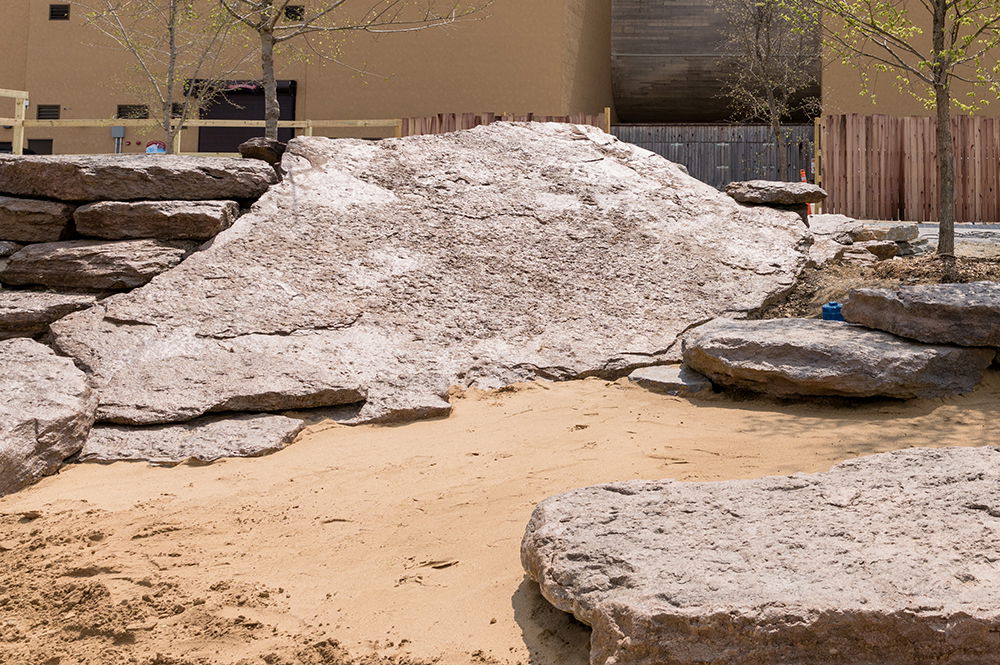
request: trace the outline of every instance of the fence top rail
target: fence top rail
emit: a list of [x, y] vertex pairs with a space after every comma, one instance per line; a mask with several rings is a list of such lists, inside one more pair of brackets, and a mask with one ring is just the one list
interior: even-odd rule
[[16, 100], [25, 100], [29, 99], [29, 93], [26, 91], [15, 90], [9, 89], [4, 89], [0, 88], [0, 97], [12, 98]]
[[[153, 119], [70, 119], [48, 120], [25, 119], [22, 126], [29, 127], [77, 128], [122, 126], [129, 127], [159, 127], [160, 121]], [[312, 120], [278, 121], [278, 128], [338, 127], [344, 128], [355, 127], [397, 127], [402, 125], [402, 119], [379, 119], [375, 120]], [[228, 127], [241, 128], [248, 127], [261, 128], [265, 127], [265, 120], [190, 119], [183, 122], [183, 127]], [[23, 122], [9, 118], [9, 125]]]

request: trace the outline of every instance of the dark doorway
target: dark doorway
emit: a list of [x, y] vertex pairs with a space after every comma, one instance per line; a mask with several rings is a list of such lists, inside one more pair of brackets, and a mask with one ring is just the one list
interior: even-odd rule
[[[200, 111], [200, 119], [219, 119], [264, 120], [264, 94], [262, 86], [253, 81], [232, 81], [228, 85], [224, 95], [217, 98]], [[198, 152], [227, 153], [237, 152], [239, 145], [250, 138], [263, 135], [263, 128], [201, 127], [199, 131]], [[278, 80], [277, 89], [281, 120], [295, 120], [296, 81]], [[279, 129], [278, 138], [287, 143], [294, 135], [294, 129]]]
[[53, 139], [27, 139], [27, 149], [33, 153], [31, 154], [44, 155], [53, 155]]

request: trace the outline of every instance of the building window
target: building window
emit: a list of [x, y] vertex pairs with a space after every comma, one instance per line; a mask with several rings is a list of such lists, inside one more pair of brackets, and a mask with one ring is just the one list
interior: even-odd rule
[[53, 139], [27, 139], [27, 149], [25, 152], [28, 154], [45, 155], [49, 155], [53, 154]]
[[305, 15], [305, 9], [304, 5], [287, 5], [284, 10], [284, 14], [286, 19], [294, 21], [300, 21], [304, 19]]
[[70, 16], [70, 4], [49, 4], [49, 21], [64, 20], [69, 20]]
[[40, 120], [56, 120], [60, 119], [61, 111], [61, 106], [57, 104], [39, 104], [36, 108], [36, 118]]
[[116, 118], [121, 119], [149, 119], [149, 110], [147, 105], [133, 104], [126, 104], [124, 105], [118, 105], [117, 108]]

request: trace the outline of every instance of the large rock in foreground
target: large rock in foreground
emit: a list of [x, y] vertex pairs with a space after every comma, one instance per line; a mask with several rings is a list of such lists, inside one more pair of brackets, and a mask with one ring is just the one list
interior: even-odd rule
[[0, 196], [0, 240], [22, 242], [43, 242], [58, 241], [66, 232], [74, 210], [73, 206], [57, 202]]
[[996, 354], [990, 349], [933, 346], [905, 340], [890, 334], [838, 322], [807, 319], [781, 319], [754, 321], [719, 319], [693, 330], [684, 340], [684, 362], [719, 385], [750, 390], [782, 397], [807, 396], [882, 397], [907, 398], [941, 396], [971, 391], [979, 382]]
[[37, 285], [49, 287], [97, 290], [134, 288], [146, 283], [155, 276], [177, 265], [196, 247], [194, 243], [139, 240], [118, 242], [82, 240], [29, 245], [12, 256], [0, 274], [0, 282], [14, 286]]
[[166, 240], [181, 239], [208, 240], [230, 226], [239, 214], [239, 205], [233, 201], [150, 201], [128, 202], [106, 201], [83, 205], [73, 213], [77, 232], [84, 236], [111, 239], [153, 238]]
[[59, 348], [92, 369], [102, 397], [100, 419], [129, 424], [183, 421], [208, 412], [239, 409], [268, 411], [366, 400], [359, 422], [396, 420], [445, 414], [450, 385], [493, 387], [535, 378], [622, 377], [635, 368], [679, 356], [672, 346], [685, 328], [725, 311], [750, 312], [791, 287], [804, 260], [807, 232], [795, 214], [743, 207], [654, 154], [620, 142], [596, 129], [570, 125], [500, 123], [463, 132], [378, 141], [297, 138], [289, 144], [282, 166], [288, 177], [207, 247], [141, 289], [103, 301], [90, 312], [71, 315], [52, 328]]
[[0, 194], [57, 199], [63, 201], [95, 201], [166, 200], [255, 199], [278, 179], [272, 167], [259, 161], [234, 158], [215, 158], [166, 155], [84, 155], [28, 156], [0, 155]]
[[895, 289], [852, 289], [843, 309], [845, 320], [923, 342], [954, 344], [965, 346], [988, 346], [1000, 348], [1000, 282], [978, 282], [974, 283], [902, 286]]
[[94, 296], [23, 291], [12, 291], [0, 290], [0, 340], [12, 337], [29, 337], [44, 333], [52, 322], [68, 314], [92, 306], [96, 301]]
[[65, 459], [80, 450], [93, 423], [97, 399], [83, 373], [74, 366], [72, 360], [58, 356], [44, 345], [29, 339], [0, 340], [0, 457], [0, 495], [14, 492], [58, 470]]
[[932, 450], [917, 449], [863, 458], [840, 464], [827, 473], [712, 483], [631, 481], [581, 489], [542, 501], [532, 516], [520, 549], [524, 568], [551, 603], [592, 626], [591, 663], [597, 665], [807, 664], [812, 665], [994, 665], [1000, 649], [1000, 567], [997, 562], [1000, 545], [1000, 450], [992, 448]]

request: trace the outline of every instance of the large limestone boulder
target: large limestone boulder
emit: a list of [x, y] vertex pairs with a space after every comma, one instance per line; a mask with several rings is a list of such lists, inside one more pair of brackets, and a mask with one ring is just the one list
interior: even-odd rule
[[256, 199], [278, 178], [273, 169], [260, 161], [235, 158], [216, 158], [164, 155], [83, 155], [27, 156], [0, 155], [0, 194], [55, 199], [63, 201], [194, 200]]
[[969, 392], [979, 383], [996, 353], [989, 349], [926, 345], [842, 322], [807, 319], [783, 319], [748, 321], [718, 319], [694, 330], [685, 338], [683, 348], [684, 362], [719, 385], [755, 391], [782, 397], [805, 396], [881, 397], [908, 398], [939, 396]]
[[851, 291], [843, 309], [845, 320], [923, 342], [953, 344], [965, 346], [988, 346], [1000, 348], [1000, 282], [977, 282], [975, 283], [902, 286], [894, 289], [857, 289]]
[[15, 337], [29, 337], [45, 333], [52, 322], [72, 312], [87, 308], [96, 302], [95, 297], [90, 295], [66, 294], [24, 291], [10, 291], [0, 289], [0, 340]]
[[797, 205], [821, 202], [827, 198], [827, 193], [820, 187], [811, 183], [754, 180], [729, 183], [726, 187], [726, 193], [740, 203], [772, 205]]
[[239, 214], [239, 205], [233, 201], [144, 201], [132, 202], [104, 201], [83, 205], [74, 212], [77, 233], [84, 236], [116, 240], [121, 239], [153, 238], [166, 240], [183, 239], [206, 240], [213, 237], [233, 223]]
[[853, 460], [820, 474], [712, 483], [630, 481], [577, 490], [542, 501], [532, 516], [520, 548], [524, 568], [551, 603], [592, 626], [591, 663], [597, 665], [807, 664], [812, 665], [993, 665], [1000, 650], [1000, 566], [996, 565], [1000, 543], [1000, 450], [992, 448], [936, 450], [917, 449]]
[[297, 138], [290, 143], [282, 164], [287, 177], [209, 245], [144, 288], [100, 302], [90, 313], [76, 313], [53, 326], [56, 345], [91, 369], [102, 396], [100, 419], [128, 424], [177, 422], [222, 409], [273, 410], [366, 401], [357, 420], [378, 422], [446, 414], [450, 385], [493, 387], [536, 378], [623, 377], [636, 367], [678, 358], [675, 342], [682, 331], [721, 312], [750, 312], [791, 287], [804, 260], [807, 232], [794, 214], [743, 207], [653, 153], [620, 142], [597, 129], [571, 125], [500, 123], [463, 132], [378, 141]]
[[73, 206], [57, 202], [0, 196], [0, 240], [20, 242], [49, 242], [59, 240], [66, 232], [74, 210]]
[[65, 459], [80, 450], [93, 423], [97, 399], [83, 374], [70, 359], [58, 356], [46, 346], [29, 339], [0, 340], [0, 456], [0, 495], [16, 491], [59, 469]]
[[209, 462], [228, 457], [253, 457], [273, 453], [287, 446], [305, 427], [304, 421], [279, 415], [253, 414], [249, 415], [231, 415], [201, 418], [183, 424], [145, 427], [107, 426], [94, 427], [78, 458], [82, 462], [146, 461], [162, 464], [170, 464], [193, 460]]
[[83, 240], [29, 245], [10, 257], [6, 266], [0, 273], [0, 283], [17, 286], [38, 285], [54, 288], [66, 288], [100, 290], [107, 289], [130, 289], [144, 284], [157, 275], [177, 265], [196, 247], [195, 243], [136, 240], [118, 242]]

